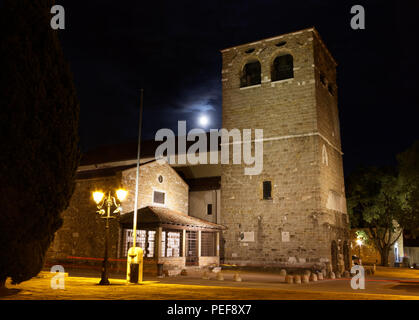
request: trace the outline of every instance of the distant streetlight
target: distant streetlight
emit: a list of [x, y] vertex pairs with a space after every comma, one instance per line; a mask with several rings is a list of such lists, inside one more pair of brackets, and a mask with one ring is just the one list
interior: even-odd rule
[[[108, 255], [109, 233], [109, 219], [118, 218], [122, 210], [121, 203], [127, 196], [127, 191], [123, 189], [119, 189], [115, 192], [117, 197], [111, 196], [111, 192], [109, 191], [107, 196], [105, 197], [104, 193], [100, 191], [96, 191], [92, 193], [93, 199], [97, 205], [98, 210], [97, 213], [102, 217], [100, 218], [106, 219], [105, 230], [105, 248], [104, 259], [102, 264], [100, 285], [109, 285], [110, 283], [108, 279], [108, 272], [107, 268], [108, 264]], [[111, 215], [111, 209], [114, 205], [115, 209]], [[104, 209], [105, 206], [107, 210]]]
[[359, 259], [361, 265], [361, 248], [363, 244], [363, 242], [361, 238], [358, 238], [356, 241], [357, 245], [358, 243], [359, 249]]

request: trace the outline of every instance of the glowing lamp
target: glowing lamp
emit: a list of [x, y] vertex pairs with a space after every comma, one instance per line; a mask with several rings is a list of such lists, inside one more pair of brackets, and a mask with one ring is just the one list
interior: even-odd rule
[[361, 239], [357, 239], [356, 242], [359, 246], [362, 246], [363, 242]]
[[126, 197], [128, 192], [126, 190], [122, 189], [118, 189], [116, 192], [116, 193], [118, 200], [123, 201]]
[[102, 200], [104, 196], [104, 194], [103, 193], [99, 191], [95, 191], [94, 193], [93, 191], [93, 198], [96, 203], [99, 204]]

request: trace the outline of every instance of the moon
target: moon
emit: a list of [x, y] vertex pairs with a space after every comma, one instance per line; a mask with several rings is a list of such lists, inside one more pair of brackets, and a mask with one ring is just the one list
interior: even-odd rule
[[200, 125], [205, 127], [206, 126], [207, 126], [209, 122], [209, 118], [205, 115], [201, 115], [203, 116], [200, 116], [198, 120]]

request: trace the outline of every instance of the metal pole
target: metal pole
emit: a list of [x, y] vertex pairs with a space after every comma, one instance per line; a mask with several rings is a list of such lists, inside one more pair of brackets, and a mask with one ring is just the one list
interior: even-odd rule
[[141, 137], [142, 125], [142, 121], [143, 99], [143, 89], [141, 89], [140, 105], [139, 126], [138, 142], [137, 157], [136, 181], [135, 196], [134, 210], [133, 225], [133, 246], [135, 249], [136, 245], [137, 222], [138, 198], [139, 180], [140, 156]]
[[104, 285], [109, 285], [108, 274], [107, 265], [108, 267], [108, 247], [109, 239], [108, 241], [109, 235], [109, 226], [110, 212], [111, 202], [110, 193], [109, 191], [108, 198], [106, 201], [107, 209], [107, 213], [105, 227], [105, 251], [103, 263], [102, 268], [101, 280], [99, 284]]

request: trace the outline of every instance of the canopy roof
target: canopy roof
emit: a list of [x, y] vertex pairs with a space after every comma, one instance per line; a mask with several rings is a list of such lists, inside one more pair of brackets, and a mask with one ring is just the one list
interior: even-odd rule
[[[137, 214], [137, 228], [148, 226], [152, 227], [161, 226], [169, 227], [171, 226], [180, 227], [184, 229], [202, 229], [223, 230], [227, 227], [183, 214], [165, 207], [148, 206], [138, 209]], [[122, 215], [121, 214], [120, 223], [123, 227], [132, 228], [133, 224], [133, 211], [130, 212]]]

